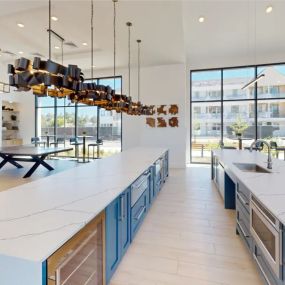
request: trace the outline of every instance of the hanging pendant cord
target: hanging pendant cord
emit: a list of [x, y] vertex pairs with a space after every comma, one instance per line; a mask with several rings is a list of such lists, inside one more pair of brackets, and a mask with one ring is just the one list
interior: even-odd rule
[[114, 75], [113, 73], [114, 79], [114, 89], [116, 94], [116, 2], [118, 2], [118, 0], [113, 0], [113, 31], [114, 47], [114, 52], [113, 56], [114, 66]]
[[64, 42], [62, 39], [61, 44], [61, 53], [62, 51], [61, 58], [61, 62], [63, 66], [64, 56]]
[[49, 26], [49, 60], [51, 60], [51, 0], [49, 0], [49, 22], [48, 20]]
[[129, 80], [128, 85], [128, 90], [129, 88], [128, 92], [129, 98], [131, 95], [131, 28], [132, 24], [131, 22], [127, 22], [128, 30], [128, 82]]
[[91, 0], [91, 80], [93, 84], [94, 74], [94, 2], [95, 1]]
[[140, 102], [140, 67], [141, 63], [140, 52], [140, 48], [141, 40], [137, 40], [138, 46], [138, 102]]

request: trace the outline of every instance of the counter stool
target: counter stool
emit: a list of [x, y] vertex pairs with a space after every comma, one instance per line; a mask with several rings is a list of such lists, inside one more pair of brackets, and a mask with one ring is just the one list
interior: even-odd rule
[[[89, 152], [90, 154], [90, 147], [94, 148], [93, 149], [93, 159], [100, 159], [100, 145], [103, 145], [103, 140], [101, 139], [99, 139], [95, 142], [97, 143], [94, 143], [88, 144], [88, 162], [90, 158]], [[94, 150], [96, 146], [97, 148], [97, 157], [95, 158]]]
[[78, 150], [80, 145], [83, 145], [83, 142], [79, 142], [78, 138], [76, 137], [72, 137], [74, 138], [70, 138], [70, 145], [75, 146], [75, 158], [79, 159], [78, 158], [78, 153], [79, 155]]
[[[61, 137], [59, 138], [57, 138], [55, 142], [50, 143], [50, 146], [58, 147], [59, 145], [63, 145], [64, 148], [65, 146], [65, 138]], [[58, 155], [58, 153], [54, 154], [55, 157], [59, 156]]]
[[63, 145], [65, 148], [65, 138], [61, 137], [59, 138], [58, 139], [57, 137], [56, 142], [50, 143], [50, 145], [54, 145], [56, 147], [60, 146], [58, 145]]
[[270, 141], [270, 145], [271, 149], [275, 150], [276, 152], [276, 158], [279, 158], [279, 151], [284, 151], [284, 161], [285, 159], [285, 147], [283, 146], [284, 147], [279, 147], [276, 142], [272, 141]]
[[31, 144], [35, 144], [33, 145], [38, 146], [39, 144], [39, 146], [43, 145], [45, 147], [46, 146], [46, 142], [42, 141], [41, 141], [39, 137], [32, 137], [31, 140]]
[[[254, 147], [251, 149], [257, 151], [262, 151], [264, 147], [264, 143], [259, 141], [257, 142], [256, 142]], [[250, 147], [246, 147], [243, 149], [250, 150]]]

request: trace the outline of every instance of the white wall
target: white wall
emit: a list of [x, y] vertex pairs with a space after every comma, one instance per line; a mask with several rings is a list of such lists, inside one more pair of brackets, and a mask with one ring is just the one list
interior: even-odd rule
[[[178, 104], [180, 108], [179, 113], [179, 128], [150, 128], [145, 123], [145, 116], [133, 116], [123, 115], [123, 149], [139, 146], [160, 147], [165, 147], [170, 149], [170, 167], [180, 168], [185, 167], [186, 149], [186, 138], [187, 134], [186, 123], [186, 70], [184, 64], [177, 64], [173, 65], [167, 65], [141, 68], [141, 101], [145, 104], [153, 105], [168, 104]], [[23, 139], [25, 144], [29, 143], [32, 136], [34, 136], [35, 115], [34, 96], [29, 92], [13, 92], [9, 94], [1, 94], [1, 99], [8, 101], [18, 102], [20, 111], [20, 135]], [[137, 70], [132, 68], [131, 94], [134, 100], [137, 101]], [[126, 69], [117, 70], [117, 74], [123, 76], [123, 94], [128, 94], [128, 78]], [[100, 70], [95, 73], [95, 77], [111, 76], [113, 70]], [[86, 71], [84, 76], [89, 77]]]
[[[150, 128], [145, 123], [145, 116], [133, 116], [123, 115], [123, 149], [126, 149], [137, 146], [158, 147], [165, 147], [170, 149], [170, 167], [175, 168], [184, 168], [186, 163], [186, 137], [187, 133], [186, 126], [186, 112], [185, 108], [186, 104], [186, 70], [184, 64], [168, 65], [145, 67], [141, 68], [141, 100], [143, 104], [153, 105], [168, 104], [178, 104], [180, 108], [179, 113], [179, 128]], [[133, 67], [131, 77], [131, 95], [134, 101], [137, 101], [137, 70]], [[123, 75], [123, 94], [128, 94], [128, 77], [126, 69], [117, 69], [117, 75]], [[95, 77], [109, 76], [112, 75], [112, 70], [100, 70], [95, 72]], [[84, 72], [86, 77], [88, 77], [88, 72]]]
[[154, 105], [167, 104], [179, 104], [179, 128], [173, 128], [169, 127], [165, 128], [151, 128], [146, 126], [145, 122], [145, 118], [142, 117], [141, 126], [140, 145], [147, 146], [167, 147], [170, 151], [170, 167], [177, 168], [181, 168], [185, 167], [186, 159], [186, 136], [187, 132], [186, 127], [186, 112], [185, 108], [186, 96], [186, 72], [184, 64], [179, 64], [175, 65], [171, 65], [155, 67], [142, 68], [142, 86], [141, 90], [142, 96], [142, 101], [146, 104]]

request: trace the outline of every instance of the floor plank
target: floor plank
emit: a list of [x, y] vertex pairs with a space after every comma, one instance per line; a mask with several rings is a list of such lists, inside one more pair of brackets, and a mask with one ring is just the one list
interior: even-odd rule
[[259, 285], [263, 284], [255, 266], [245, 247], [235, 232], [235, 211], [224, 209], [221, 197], [212, 183], [210, 177], [210, 169], [207, 165], [200, 167], [191, 167], [179, 170], [171, 170], [170, 176], [149, 212], [135, 239], [123, 259], [111, 281], [110, 285], [197, 285], [227, 285], [244, 284]]

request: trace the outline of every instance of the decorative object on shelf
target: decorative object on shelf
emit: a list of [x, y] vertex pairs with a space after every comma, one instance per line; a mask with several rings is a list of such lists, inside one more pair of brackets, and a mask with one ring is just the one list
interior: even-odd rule
[[15, 115], [11, 115], [11, 119], [12, 121], [16, 121], [17, 120], [17, 116]]
[[168, 122], [169, 126], [173, 128], [175, 127], [179, 127], [179, 122], [178, 117], [171, 117]]
[[160, 128], [166, 128], [167, 127], [167, 123], [165, 119], [166, 118], [160, 117], [158, 117], [157, 120], [157, 127]]
[[155, 119], [151, 117], [147, 117], [146, 119], [146, 123], [149, 127], [154, 128], [156, 127], [156, 120]]
[[167, 115], [167, 110], [165, 109], [166, 107], [166, 105], [161, 105], [157, 107], [157, 114], [160, 115]]
[[179, 111], [179, 108], [177, 104], [173, 104], [169, 106], [168, 113], [172, 115], [177, 115]]
[[2, 82], [0, 82], [0, 93], [10, 93], [10, 85], [6, 83]]

